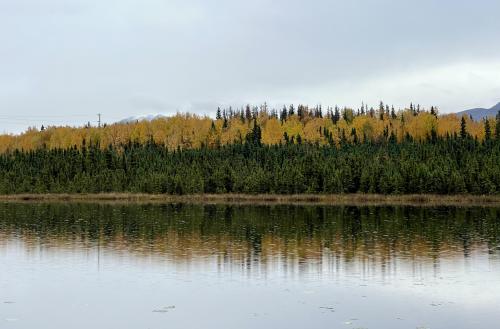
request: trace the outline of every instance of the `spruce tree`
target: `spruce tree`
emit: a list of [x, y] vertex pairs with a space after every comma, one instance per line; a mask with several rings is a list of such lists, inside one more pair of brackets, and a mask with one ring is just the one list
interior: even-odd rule
[[433, 106], [431, 106], [431, 110], [430, 111], [431, 115], [435, 116], [437, 119], [438, 114], [437, 109]]
[[485, 118], [484, 122], [485, 138], [485, 142], [489, 142], [491, 138], [491, 131], [490, 124], [487, 118]]
[[496, 117], [496, 121], [495, 134], [495, 139], [498, 141], [500, 141], [500, 110], [499, 110]]
[[379, 119], [382, 120], [384, 119], [384, 108], [385, 110], [384, 104], [381, 100], [379, 106]]
[[297, 112], [298, 117], [299, 115], [299, 117], [301, 121], [304, 117], [304, 109], [303, 105], [298, 105]]
[[245, 108], [245, 118], [248, 122], [252, 117], [252, 114], [251, 109], [249, 104], [247, 104]]
[[301, 145], [302, 143], [302, 138], [300, 134], [297, 134], [296, 141], [297, 139], [297, 144]]
[[280, 120], [282, 124], [285, 120], [286, 122], [287, 116], [287, 110], [286, 106], [284, 106], [280, 114]]
[[285, 144], [289, 144], [290, 140], [289, 141], [289, 137], [286, 131], [285, 133], [284, 131], [283, 138], [285, 142]]
[[261, 129], [257, 122], [256, 118], [254, 118], [253, 128], [247, 133], [246, 138], [245, 138], [247, 143], [253, 145], [258, 146], [262, 146], [261, 142], [262, 136]]
[[391, 108], [391, 117], [392, 119], [396, 119], [397, 117], [394, 107], [393, 105]]
[[333, 124], [335, 124], [336, 125], [340, 119], [340, 112], [338, 107], [336, 106], [335, 105], [334, 115], [333, 113], [332, 120]]
[[460, 135], [461, 139], [463, 139], [467, 138], [468, 134], [467, 133], [466, 126], [466, 122], [465, 117], [462, 116], [461, 120], [460, 131]]

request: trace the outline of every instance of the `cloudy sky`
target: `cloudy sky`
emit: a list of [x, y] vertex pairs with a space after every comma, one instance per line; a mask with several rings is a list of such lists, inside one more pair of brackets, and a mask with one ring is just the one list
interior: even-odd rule
[[212, 114], [217, 105], [256, 103], [282, 104], [301, 103], [358, 107], [363, 102], [375, 105], [381, 100], [398, 107], [414, 102], [425, 106], [436, 105], [445, 113], [478, 106], [490, 107], [500, 101], [500, 0], [267, 0], [238, 1], [230, 0], [0, 0], [0, 132], [18, 132], [30, 125], [53, 124], [80, 124], [97, 119], [97, 113], [102, 113], [105, 123], [135, 115], [184, 111]]

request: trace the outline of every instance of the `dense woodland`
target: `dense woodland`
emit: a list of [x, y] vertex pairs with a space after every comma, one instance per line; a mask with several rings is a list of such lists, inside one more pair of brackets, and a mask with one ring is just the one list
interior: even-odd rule
[[[367, 112], [354, 116], [347, 131], [345, 113], [329, 110], [323, 119], [320, 107], [314, 112], [302, 107], [297, 114], [286, 108], [281, 115], [274, 113], [232, 113], [229, 118], [226, 112], [217, 111], [217, 121], [210, 121], [209, 140], [200, 143], [199, 147], [173, 146], [155, 139], [153, 131], [146, 140], [128, 138], [125, 143], [108, 143], [105, 147], [99, 138], [91, 139], [82, 138], [81, 144], [63, 147], [51, 147], [46, 144], [24, 149], [7, 148], [0, 155], [0, 193], [68, 193], [135, 192], [180, 194], [207, 193], [273, 193], [284, 194], [307, 193], [371, 193], [394, 194], [419, 193], [452, 194], [460, 193], [483, 194], [500, 194], [500, 115], [490, 121], [475, 123], [465, 117], [460, 119], [458, 131], [442, 133], [438, 125], [451, 119], [437, 116], [434, 109], [430, 112], [417, 110], [412, 106], [409, 111], [393, 113], [381, 104], [378, 119]], [[284, 127], [291, 121], [301, 123], [303, 133], [307, 126], [306, 120], [332, 123], [317, 128], [315, 136], [283, 132], [277, 143], [266, 143], [262, 116], [267, 116], [267, 126], [272, 119], [279, 126]], [[230, 143], [222, 143], [220, 131], [229, 128], [235, 120], [249, 128]], [[408, 114], [417, 122], [434, 122], [423, 136], [410, 133], [412, 120], [407, 118]], [[356, 120], [364, 120], [373, 128], [372, 122], [385, 125], [381, 134], [355, 126]], [[471, 133], [470, 123], [482, 126], [483, 132]], [[130, 125], [155, 125], [151, 122]], [[42, 131], [35, 134], [42, 137], [46, 132]], [[408, 129], [401, 135], [402, 125]], [[106, 127], [92, 129], [105, 131]]]
[[[136, 192], [181, 194], [202, 193], [379, 193], [387, 194], [402, 193], [434, 193], [443, 194], [458, 193], [491, 194], [500, 192], [500, 131], [498, 127], [493, 135], [487, 128], [484, 139], [480, 141], [469, 134], [464, 118], [459, 133], [442, 137], [433, 132], [424, 140], [415, 140], [408, 133], [402, 141], [398, 141], [395, 135], [386, 133], [382, 139], [347, 139], [343, 135], [338, 145], [332, 142], [329, 132], [322, 134], [328, 143], [312, 143], [301, 139], [300, 135], [289, 137], [285, 135], [285, 142], [277, 145], [266, 145], [262, 143], [262, 131], [255, 118], [253, 126], [241, 142], [211, 147], [205, 145], [196, 149], [173, 150], [150, 139], [147, 143], [131, 142], [116, 147], [111, 144], [104, 148], [96, 143], [61, 149], [40, 148], [28, 151], [16, 150], [3, 153], [0, 157], [0, 193], [46, 192], [69, 193], [98, 192]], [[500, 126], [500, 115], [495, 122]]]
[[320, 106], [312, 107], [291, 105], [278, 109], [269, 109], [266, 104], [259, 107], [249, 105], [241, 109], [225, 108], [217, 110], [215, 119], [188, 114], [179, 114], [172, 117], [153, 120], [97, 126], [93, 126], [89, 123], [81, 127], [44, 127], [42, 121], [39, 128], [31, 128], [21, 135], [0, 135], [0, 152], [19, 150], [33, 150], [45, 147], [51, 149], [64, 149], [97, 144], [102, 150], [111, 145], [116, 148], [129, 142], [145, 144], [152, 140], [157, 144], [165, 145], [169, 150], [211, 147], [244, 142], [246, 135], [252, 130], [255, 120], [261, 130], [261, 142], [266, 145], [277, 145], [292, 141], [297, 144], [302, 141], [323, 145], [339, 145], [343, 142], [353, 142], [382, 141], [390, 136], [400, 142], [406, 139], [408, 135], [415, 140], [424, 141], [433, 134], [444, 138], [448, 135], [460, 134], [461, 120], [465, 120], [467, 133], [480, 141], [486, 139], [486, 125], [492, 135], [495, 131], [495, 118], [475, 122], [469, 117], [461, 118], [454, 114], [439, 115], [437, 108], [425, 109], [418, 105], [409, 104], [409, 108], [398, 110], [381, 102], [376, 108], [363, 105], [356, 109], [334, 107], [324, 109]]

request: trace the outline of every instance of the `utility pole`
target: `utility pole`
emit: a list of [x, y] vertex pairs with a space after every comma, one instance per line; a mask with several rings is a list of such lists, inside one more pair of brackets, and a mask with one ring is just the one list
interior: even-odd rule
[[100, 129], [101, 125], [101, 113], [98, 113], [98, 126]]

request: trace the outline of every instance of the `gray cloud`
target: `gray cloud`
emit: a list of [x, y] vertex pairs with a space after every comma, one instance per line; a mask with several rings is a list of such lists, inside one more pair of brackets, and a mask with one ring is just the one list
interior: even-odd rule
[[[495, 0], [464, 1], [460, 0], [423, 1], [397, 0], [303, 1], [295, 0], [257, 1], [201, 0], [120, 0], [95, 1], [89, 0], [4, 0], [0, 4], [0, 130], [18, 131], [31, 124], [39, 125], [39, 119], [29, 119], [30, 116], [67, 116], [66, 123], [81, 124], [76, 115], [88, 114], [90, 121], [99, 111], [109, 121], [149, 111], [168, 112], [183, 110], [212, 113], [217, 104], [241, 105], [247, 102], [267, 102], [273, 104], [296, 102], [348, 105], [385, 100], [400, 106], [411, 101], [438, 105], [445, 111], [459, 110], [471, 106], [489, 106], [500, 99], [500, 74], [494, 74], [500, 63], [498, 59], [500, 24], [496, 16], [500, 9], [500, 3]], [[7, 120], [12, 113], [29, 118], [14, 125]]]

